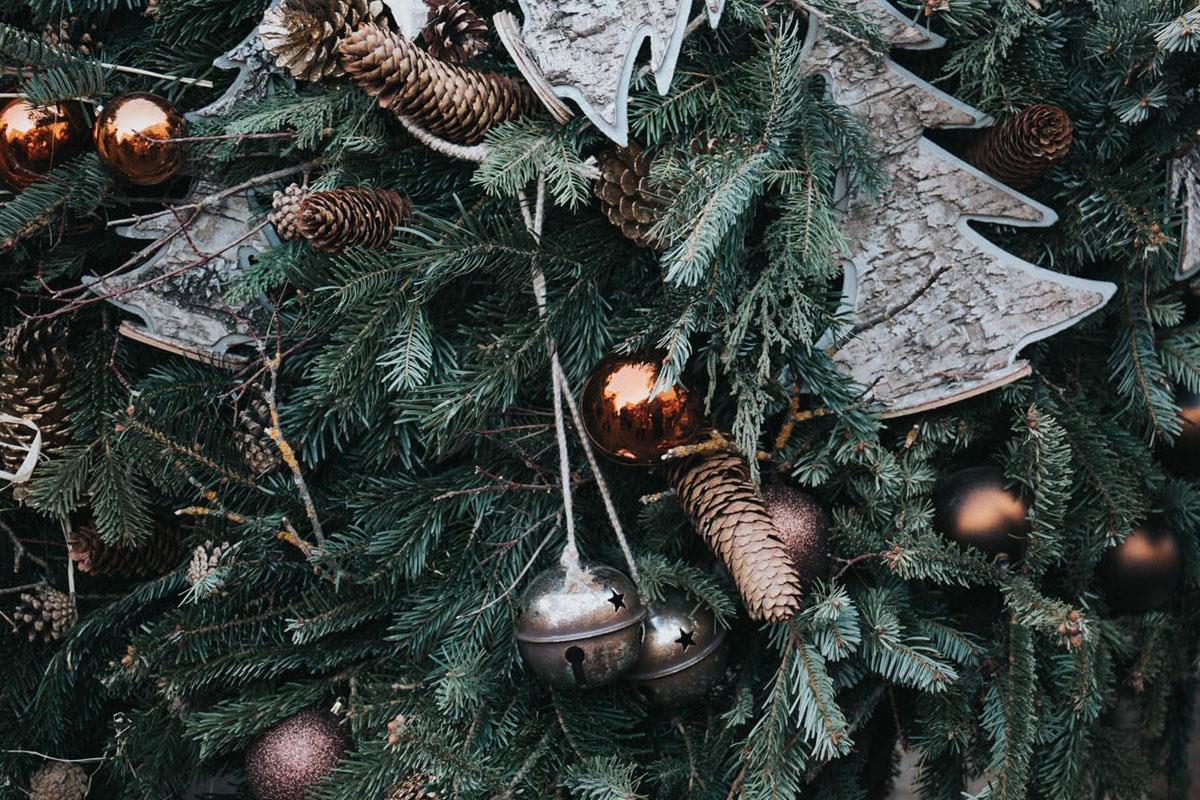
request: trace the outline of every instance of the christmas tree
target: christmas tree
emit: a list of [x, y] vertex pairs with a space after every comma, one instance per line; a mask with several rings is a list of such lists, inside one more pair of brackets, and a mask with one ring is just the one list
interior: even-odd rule
[[1198, 185], [1200, 9], [1180, 0], [867, 0], [775, 3], [495, 0], [14, 0], [0, 5], [0, 558], [0, 798], [254, 797], [258, 800], [400, 800], [408, 798], [890, 798], [1187, 798], [1200, 643], [1200, 301], [1189, 256], [1200, 234], [1181, 188]]

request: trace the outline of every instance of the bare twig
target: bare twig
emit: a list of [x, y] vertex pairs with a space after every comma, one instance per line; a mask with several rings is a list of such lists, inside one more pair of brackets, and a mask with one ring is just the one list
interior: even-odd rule
[[12, 543], [14, 551], [13, 568], [14, 574], [19, 572], [22, 559], [27, 558], [40, 566], [44, 571], [48, 571], [48, 565], [46, 561], [38, 556], [28, 552], [24, 544], [8, 524], [0, 518], [0, 530], [4, 531]]
[[0, 588], [0, 594], [12, 594], [34, 589], [45, 584], [44, 580], [10, 587]]
[[101, 763], [108, 760], [104, 757], [76, 758], [72, 759], [53, 756], [36, 751], [17, 749], [11, 749], [2, 751], [7, 754], [16, 754], [37, 756], [43, 759], [48, 760], [65, 763]]

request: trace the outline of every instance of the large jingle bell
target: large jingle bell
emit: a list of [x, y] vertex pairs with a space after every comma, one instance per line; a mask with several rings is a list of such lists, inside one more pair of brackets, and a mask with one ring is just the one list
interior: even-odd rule
[[592, 688], [613, 682], [632, 666], [638, 656], [646, 613], [632, 581], [619, 571], [608, 566], [584, 563], [577, 569], [567, 569], [560, 565], [542, 572], [532, 580], [521, 600], [516, 636], [522, 655], [533, 671], [554, 685], [562, 687]]
[[650, 604], [640, 656], [637, 662], [625, 678], [650, 702], [660, 706], [674, 706], [688, 703], [702, 698], [723, 675], [727, 659], [726, 632], [717, 628], [714, 615], [707, 608], [697, 604], [682, 593], [671, 593], [663, 601]]

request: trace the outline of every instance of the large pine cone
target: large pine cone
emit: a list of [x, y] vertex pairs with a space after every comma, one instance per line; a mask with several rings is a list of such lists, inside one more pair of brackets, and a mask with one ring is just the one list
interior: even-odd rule
[[728, 453], [685, 458], [669, 464], [667, 473], [678, 500], [697, 531], [729, 570], [752, 619], [775, 622], [791, 619], [799, 609], [803, 593], [803, 581], [795, 569], [781, 533], [751, 479], [749, 468], [740, 456]]
[[284, 0], [280, 4], [266, 11], [259, 28], [262, 45], [275, 57], [277, 65], [286, 69], [298, 80], [317, 81], [342, 75], [337, 50], [338, 40], [366, 21], [379, 22], [385, 18], [383, 4], [377, 0]]
[[13, 612], [13, 633], [18, 634], [25, 634], [31, 643], [40, 639], [46, 642], [57, 640], [74, 625], [78, 617], [77, 610], [68, 595], [46, 584], [41, 584], [30, 591], [20, 595], [20, 602]]
[[68, 542], [69, 548], [68, 555], [82, 573], [93, 575], [120, 578], [159, 576], [166, 574], [176, 567], [182, 559], [183, 553], [178, 534], [174, 528], [167, 526], [157, 526], [149, 540], [136, 547], [128, 547], [124, 545], [109, 545], [102, 540], [96, 528], [90, 524], [82, 524], [74, 529]]
[[340, 44], [345, 72], [368, 94], [378, 97], [381, 106], [409, 119], [433, 135], [457, 144], [472, 145], [479, 143], [492, 126], [533, 113], [537, 107], [536, 96], [527, 85], [512, 77], [488, 73], [440, 61], [417, 47], [402, 36], [369, 23], [359, 28]]
[[[5, 337], [0, 352], [0, 412], [31, 421], [39, 427], [42, 437], [42, 452], [47, 453], [70, 443], [70, 417], [65, 401], [66, 381], [72, 362], [67, 346], [66, 325], [61, 319], [38, 319], [34, 318], [11, 328]], [[15, 472], [23, 461], [34, 438], [33, 430], [21, 425], [0, 423], [0, 461], [7, 472]]]
[[34, 773], [30, 782], [29, 800], [84, 800], [88, 790], [90, 781], [86, 771], [79, 764], [57, 761], [53, 761], [45, 764]]
[[487, 25], [475, 12], [466, 0], [432, 0], [427, 23], [422, 31], [422, 37], [427, 44], [429, 52], [436, 58], [453, 63], [462, 63], [486, 49], [486, 39]]
[[339, 252], [349, 246], [380, 248], [389, 243], [396, 228], [411, 216], [411, 200], [391, 190], [348, 187], [309, 194], [300, 204], [296, 213], [296, 224], [300, 234], [319, 250], [327, 252]]
[[621, 233], [641, 247], [659, 249], [663, 244], [651, 234], [651, 229], [658, 220], [661, 208], [649, 186], [648, 176], [650, 172], [651, 160], [637, 143], [630, 143], [629, 147], [618, 148], [603, 159], [600, 166], [600, 176], [595, 187], [596, 194], [600, 201], [602, 211], [611, 222], [620, 229]]
[[269, 215], [268, 220], [281, 240], [290, 241], [302, 238], [298, 225], [297, 215], [300, 205], [309, 192], [296, 183], [291, 183], [284, 191], [274, 191], [272, 202], [272, 211]]
[[1037, 183], [1043, 175], [1068, 154], [1072, 140], [1073, 130], [1070, 118], [1063, 109], [1047, 104], [1037, 104], [1027, 108], [1004, 123], [986, 129], [968, 151], [968, 160], [980, 169], [1005, 184], [1017, 189], [1025, 189]]

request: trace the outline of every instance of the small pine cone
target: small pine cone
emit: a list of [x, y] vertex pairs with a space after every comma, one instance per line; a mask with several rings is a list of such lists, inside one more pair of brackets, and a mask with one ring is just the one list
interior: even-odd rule
[[97, 55], [102, 46], [99, 37], [100, 29], [95, 20], [85, 24], [77, 15], [68, 15], [61, 18], [57, 23], [47, 22], [43, 29], [42, 40], [53, 47], [72, 50], [85, 57], [92, 57]]
[[[38, 426], [42, 437], [41, 453], [49, 453], [70, 443], [70, 414], [65, 402], [66, 379], [73, 363], [67, 348], [66, 325], [59, 319], [31, 319], [11, 328], [0, 346], [0, 412], [30, 421]], [[22, 425], [0, 423], [0, 465], [11, 474], [19, 468], [33, 443], [34, 431]]]
[[188, 584], [194, 587], [206, 580], [219, 565], [222, 558], [230, 549], [230, 545], [227, 541], [215, 546], [212, 541], [207, 541], [202, 545], [197, 546], [194, 551], [186, 573]]
[[429, 52], [435, 57], [451, 63], [462, 63], [486, 49], [487, 25], [476, 13], [466, 0], [431, 0], [428, 21], [422, 31], [422, 36], [428, 47]]
[[404, 223], [411, 215], [411, 200], [392, 190], [347, 187], [309, 194], [301, 203], [296, 215], [299, 233], [320, 251], [337, 253], [349, 246], [381, 248], [389, 243], [396, 227]]
[[159, 4], [160, 0], [146, 0], [146, 4], [143, 12], [144, 16], [154, 19], [157, 19], [159, 12]]
[[436, 59], [398, 34], [368, 23], [341, 41], [340, 49], [346, 73], [367, 93], [379, 98], [380, 106], [408, 119], [433, 135], [457, 144], [477, 145], [492, 126], [534, 113], [538, 103], [532, 90], [524, 83], [512, 77], [483, 72]]
[[982, 133], [967, 152], [968, 160], [980, 169], [1005, 184], [1017, 189], [1025, 189], [1033, 185], [1069, 152], [1073, 133], [1072, 123], [1065, 111], [1058, 107], [1046, 104], [1037, 104], [1027, 108], [1004, 123], [992, 126]]
[[83, 524], [75, 527], [68, 541], [68, 556], [84, 574], [117, 578], [156, 577], [168, 573], [177, 566], [183, 554], [177, 531], [173, 527], [159, 526], [154, 530], [149, 540], [136, 547], [106, 544], [93, 524]]
[[793, 565], [781, 534], [751, 478], [748, 466], [739, 455], [727, 453], [687, 457], [669, 465], [668, 478], [682, 507], [696, 529], [729, 570], [753, 619], [774, 622], [789, 620], [798, 611], [802, 598], [802, 580]]
[[282, 457], [279, 448], [267, 433], [270, 423], [269, 409], [263, 400], [256, 398], [239, 411], [239, 426], [235, 433], [235, 440], [237, 447], [249, 469], [256, 475], [261, 475], [278, 469], [282, 463]]
[[381, 22], [385, 19], [383, 4], [377, 0], [284, 0], [280, 4], [267, 10], [259, 27], [261, 43], [273, 55], [278, 65], [300, 80], [317, 81], [342, 75], [337, 50], [338, 40], [365, 22]]
[[57, 761], [51, 761], [38, 769], [31, 778], [29, 796], [30, 800], [84, 800], [88, 792], [90, 781], [86, 771], [79, 764]]
[[439, 796], [436, 792], [425, 789], [429, 779], [419, 774], [412, 774], [402, 779], [391, 787], [387, 796], [387, 800], [439, 800]]
[[309, 192], [298, 184], [293, 183], [281, 191], [275, 191], [272, 200], [272, 212], [268, 215], [268, 220], [281, 240], [290, 241], [302, 238], [299, 228], [297, 214], [301, 203], [308, 196]]
[[649, 186], [651, 160], [637, 143], [632, 143], [627, 147], [617, 149], [606, 156], [600, 164], [600, 176], [594, 189], [605, 215], [624, 235], [639, 246], [658, 250], [662, 244], [651, 233], [651, 229], [658, 220], [661, 208]]
[[14, 633], [25, 633], [29, 641], [33, 642], [41, 639], [46, 642], [57, 640], [74, 625], [78, 617], [76, 608], [68, 595], [46, 584], [41, 584], [29, 592], [20, 594], [21, 601], [13, 613]]

